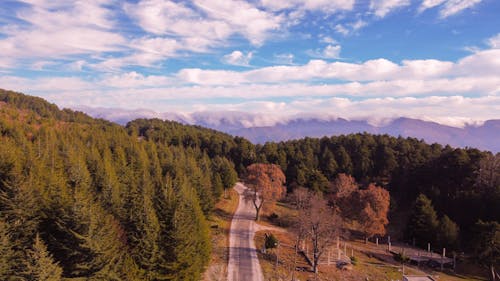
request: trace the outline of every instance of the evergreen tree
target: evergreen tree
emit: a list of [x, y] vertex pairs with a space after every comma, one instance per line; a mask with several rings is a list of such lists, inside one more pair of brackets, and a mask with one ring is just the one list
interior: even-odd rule
[[5, 281], [15, 280], [20, 277], [18, 274], [18, 261], [19, 257], [14, 249], [14, 245], [10, 238], [8, 228], [6, 223], [0, 220], [0, 280], [7, 280]]
[[459, 238], [459, 228], [456, 223], [451, 220], [446, 214], [440, 219], [437, 231], [437, 239], [440, 246], [450, 250], [455, 250], [458, 248]]
[[425, 247], [428, 242], [435, 242], [435, 235], [438, 223], [436, 212], [433, 207], [431, 200], [424, 195], [425, 194], [420, 194], [417, 198], [414, 204], [413, 210], [410, 218], [407, 224], [406, 234], [408, 239], [415, 239], [416, 243], [421, 246]]
[[474, 238], [471, 242], [471, 244], [475, 257], [483, 264], [489, 267], [490, 271], [490, 280], [496, 280], [498, 275], [498, 266], [500, 263], [500, 224], [497, 222], [484, 222], [480, 220], [474, 226]]
[[26, 274], [29, 280], [46, 281], [58, 281], [62, 280], [62, 268], [53, 259], [45, 244], [38, 234], [36, 236], [31, 250], [28, 251], [28, 257], [27, 270]]

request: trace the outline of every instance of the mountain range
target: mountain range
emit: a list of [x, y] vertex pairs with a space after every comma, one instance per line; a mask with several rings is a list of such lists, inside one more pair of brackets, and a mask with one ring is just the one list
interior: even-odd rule
[[473, 147], [494, 152], [500, 152], [500, 119], [488, 120], [480, 125], [467, 125], [463, 127], [454, 127], [433, 122], [403, 117], [397, 118], [382, 125], [373, 125], [367, 120], [349, 120], [341, 118], [324, 119], [315, 117], [296, 117], [285, 121], [267, 120], [253, 114], [237, 112], [202, 112], [189, 114], [159, 113], [147, 110], [131, 110], [100, 108], [90, 108], [84, 107], [78, 109], [87, 113], [92, 116], [105, 119], [122, 124], [137, 118], [155, 118], [166, 119], [188, 124], [198, 125], [227, 133], [236, 136], [244, 137], [254, 143], [264, 143], [268, 141], [282, 141], [307, 137], [318, 137], [367, 132], [373, 134], [387, 134], [393, 136], [412, 137], [424, 140], [429, 143], [438, 143], [455, 147]]

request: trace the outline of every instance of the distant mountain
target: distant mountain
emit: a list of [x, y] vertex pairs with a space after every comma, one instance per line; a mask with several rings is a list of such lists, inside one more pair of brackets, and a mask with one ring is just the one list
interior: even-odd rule
[[178, 121], [184, 123], [198, 125], [246, 138], [254, 143], [264, 143], [268, 141], [282, 141], [307, 137], [318, 137], [365, 132], [375, 134], [387, 134], [393, 136], [413, 137], [424, 140], [429, 143], [439, 143], [444, 145], [448, 144], [455, 147], [473, 147], [494, 152], [500, 152], [500, 120], [489, 120], [478, 126], [468, 125], [462, 128], [448, 126], [433, 122], [401, 117], [383, 125], [377, 126], [371, 124], [365, 120], [350, 120], [339, 118], [326, 119], [299, 117], [288, 120], [265, 120], [257, 115], [239, 112], [201, 112], [183, 115], [168, 113], [158, 113], [146, 110], [137, 110], [131, 111], [119, 109], [93, 108], [78, 108], [92, 116], [106, 119], [123, 124], [135, 118], [158, 118]]
[[349, 121], [344, 119], [340, 119], [329, 121], [325, 121], [316, 119], [306, 120], [299, 119], [291, 121], [285, 124], [278, 124], [274, 126], [262, 127], [242, 128], [234, 130], [226, 130], [227, 133], [244, 137], [255, 143], [262, 143], [268, 141], [278, 141], [308, 137], [318, 137], [363, 132], [375, 134], [387, 134], [393, 136], [413, 137], [424, 140], [429, 143], [433, 143], [448, 144], [455, 147], [474, 147], [495, 152], [500, 152], [500, 120], [490, 120], [479, 126], [468, 126], [460, 128], [443, 125], [437, 123], [407, 118], [398, 118], [387, 124], [379, 127], [368, 124], [366, 121]]

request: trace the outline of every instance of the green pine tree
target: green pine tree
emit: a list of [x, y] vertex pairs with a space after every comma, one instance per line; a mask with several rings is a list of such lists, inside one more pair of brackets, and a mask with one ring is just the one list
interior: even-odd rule
[[438, 223], [437, 216], [432, 204], [431, 200], [424, 195], [425, 194], [420, 194], [417, 198], [414, 205], [412, 213], [408, 222], [406, 231], [408, 239], [415, 239], [416, 243], [421, 246], [425, 247], [429, 242], [431, 243], [435, 242], [435, 234], [437, 229]]
[[36, 236], [31, 250], [28, 251], [27, 272], [28, 280], [45, 281], [58, 281], [62, 280], [62, 269], [57, 262], [54, 261], [52, 257], [45, 244], [38, 234]]
[[450, 250], [455, 250], [458, 248], [459, 238], [459, 228], [456, 223], [451, 220], [446, 214], [440, 219], [437, 231], [438, 242], [440, 246]]

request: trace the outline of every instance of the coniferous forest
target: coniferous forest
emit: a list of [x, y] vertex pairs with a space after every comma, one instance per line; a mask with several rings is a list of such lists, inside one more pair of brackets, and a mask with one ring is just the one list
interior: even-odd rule
[[285, 174], [288, 193], [301, 186], [327, 195], [331, 190], [331, 184], [339, 174], [352, 175], [363, 189], [373, 182], [389, 191], [391, 199], [389, 222], [391, 230], [408, 241], [413, 240], [422, 245], [430, 241], [457, 251], [467, 251], [486, 264], [497, 263], [500, 226], [500, 192], [498, 155], [472, 148], [454, 148], [410, 138], [396, 138], [385, 135], [357, 134], [254, 145], [247, 140], [200, 127], [168, 121], [139, 119], [122, 126], [67, 109], [62, 110], [42, 99], [2, 90], [0, 94], [0, 280], [199, 280], [210, 256], [210, 236], [206, 219], [225, 190], [232, 187], [239, 177], [243, 177], [248, 166], [254, 163], [278, 164]]

